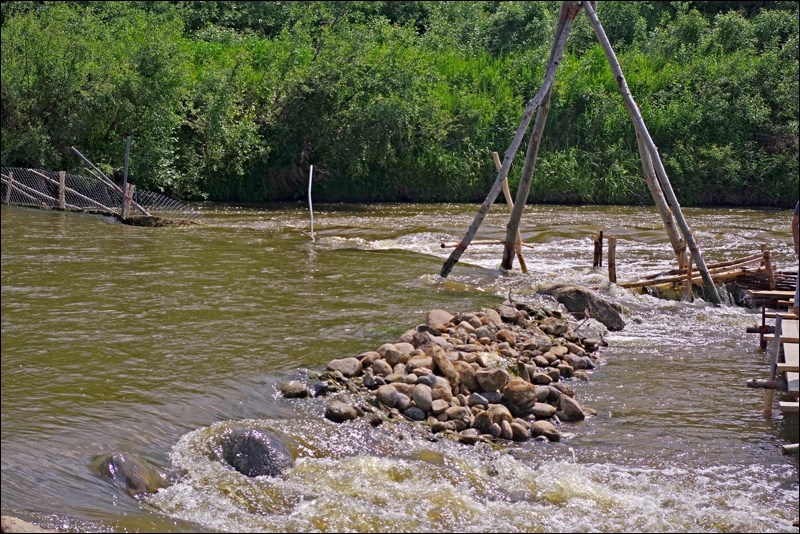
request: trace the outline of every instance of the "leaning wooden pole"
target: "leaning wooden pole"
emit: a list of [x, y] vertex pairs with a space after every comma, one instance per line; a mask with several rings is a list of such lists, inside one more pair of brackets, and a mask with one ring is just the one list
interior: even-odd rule
[[[535, 164], [547, 117], [549, 113], [551, 91], [548, 91], [539, 107], [523, 165], [520, 181], [517, 190], [517, 194], [507, 227], [506, 237], [501, 264], [502, 269], [510, 270], [513, 266], [513, 255], [511, 251], [511, 241], [515, 235], [519, 235], [519, 227], [523, 211], [529, 196]], [[567, 21], [573, 21], [580, 9], [580, 5], [569, 5], [563, 2], [559, 14], [556, 35], [563, 31], [569, 32], [569, 27], [565, 28]], [[554, 48], [548, 61], [553, 61]]]
[[650, 191], [667, 233], [675, 255], [680, 265], [681, 257], [686, 246], [676, 226], [675, 219], [665, 197], [657, 178], [650, 154], [643, 141], [641, 134], [637, 131], [636, 133], [638, 149], [642, 163], [646, 185]]
[[656, 147], [650, 135], [644, 122], [639, 109], [632, 96], [619, 63], [591, 2], [584, 2], [586, 14], [602, 47], [618, 85], [626, 106], [632, 118], [636, 131], [640, 133], [651, 157], [659, 182], [685, 240], [704, 282], [705, 288], [710, 300], [715, 304], [720, 304], [721, 300], [714, 283], [709, 273], [699, 248], [683, 215]]
[[502, 269], [510, 270], [513, 266], [514, 250], [514, 238], [519, 232], [519, 228], [522, 215], [531, 187], [532, 177], [545, 124], [549, 112], [551, 91], [548, 91], [542, 103], [538, 109], [521, 174], [520, 182], [518, 186], [516, 199], [507, 225], [506, 238], [501, 264]]
[[[499, 193], [501, 189], [503, 180], [507, 177], [511, 164], [534, 113], [541, 103], [550, 89], [557, 67], [560, 62], [568, 33], [569, 27], [580, 9], [580, 2], [562, 2], [559, 24], [561, 31], [556, 33], [544, 81], [539, 91], [527, 104], [522, 120], [508, 149], [505, 153], [502, 167], [493, 185], [461, 242], [454, 249], [444, 264], [439, 274], [443, 277], [447, 277], [475, 235], [479, 227]], [[562, 17], [564, 18], [562, 27]]]

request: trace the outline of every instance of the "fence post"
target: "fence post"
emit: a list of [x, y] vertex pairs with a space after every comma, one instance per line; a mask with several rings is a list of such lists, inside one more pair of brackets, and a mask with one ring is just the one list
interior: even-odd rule
[[602, 267], [602, 251], [603, 231], [598, 232], [600, 233], [592, 236], [594, 243], [593, 268]]
[[125, 209], [125, 205], [127, 202], [127, 192], [129, 164], [130, 155], [131, 137], [129, 134], [126, 139], [126, 146], [124, 162], [124, 168], [122, 188], [121, 187], [122, 199], [121, 214], [123, 219], [127, 219], [129, 208]]
[[58, 196], [59, 207], [62, 211], [66, 209], [65, 194], [65, 185], [66, 171], [59, 171], [59, 198]]
[[10, 204], [10, 200], [11, 194], [13, 187], [13, 171], [9, 173], [8, 184], [5, 198], [5, 202], [8, 206]]
[[122, 208], [122, 219], [125, 220], [128, 218], [133, 197], [135, 189], [135, 185], [131, 184], [126, 184], [126, 192], [124, 196], [124, 200]]
[[615, 237], [608, 237], [608, 275], [610, 283], [616, 283], [617, 279], [616, 274], [616, 264], [615, 257], [617, 238]]

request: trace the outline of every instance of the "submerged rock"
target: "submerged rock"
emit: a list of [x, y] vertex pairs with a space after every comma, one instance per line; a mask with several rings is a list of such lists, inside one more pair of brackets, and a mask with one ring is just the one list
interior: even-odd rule
[[226, 429], [219, 438], [219, 446], [217, 451], [222, 461], [240, 473], [248, 477], [265, 476], [278, 476], [294, 465], [294, 461], [292, 455], [286, 447], [278, 438], [263, 430], [251, 429]]
[[169, 478], [167, 474], [144, 459], [135, 455], [118, 452], [114, 452], [97, 457], [94, 461], [93, 465], [95, 472], [111, 481], [133, 497], [154, 493], [159, 489], [169, 486]]

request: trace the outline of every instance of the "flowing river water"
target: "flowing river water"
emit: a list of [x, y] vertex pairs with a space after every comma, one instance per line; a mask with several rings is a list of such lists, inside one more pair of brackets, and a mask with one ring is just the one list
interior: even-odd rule
[[[745, 387], [747, 379], [768, 377], [767, 358], [746, 328], [760, 322], [759, 310], [657, 299], [609, 285], [605, 270], [592, 270], [592, 232], [617, 235], [617, 277], [622, 282], [675, 267], [658, 215], [652, 207], [529, 206], [522, 224], [528, 274], [499, 272], [500, 246], [470, 246], [447, 280], [437, 276], [448, 251], [439, 243], [460, 240], [478, 208], [473, 205], [315, 205], [316, 242], [310, 241], [308, 210], [301, 204], [255, 207], [202, 204], [205, 225], [186, 228], [130, 227], [101, 216], [2, 206], [2, 512], [51, 528], [76, 531], [477, 532], [797, 532], [791, 521], [798, 517], [798, 458], [781, 454], [781, 444], [798, 441], [798, 417], [762, 416], [762, 392]], [[534, 292], [537, 285], [561, 280], [592, 286], [627, 307], [625, 329], [607, 334], [603, 361], [586, 382], [572, 382], [578, 400], [598, 413], [581, 423], [562, 425], [562, 442], [465, 446], [448, 440], [432, 441], [399, 425], [374, 428], [364, 421], [335, 424], [323, 418], [325, 399], [283, 399], [276, 391], [280, 383], [323, 368], [331, 360], [370, 351], [423, 321], [427, 310], [471, 311], [502, 302], [510, 290], [515, 300], [557, 306]], [[789, 210], [685, 209], [685, 214], [708, 263], [754, 254], [766, 242], [778, 268], [795, 269]], [[221, 427], [240, 421], [279, 434], [297, 460], [284, 477], [248, 478], [208, 459], [202, 444]], [[142, 500], [135, 500], [92, 471], [92, 459], [111, 450], [136, 454], [159, 466], [183, 473], [177, 483]], [[502, 239], [507, 216], [503, 206], [496, 206], [484, 221], [479, 239]]]

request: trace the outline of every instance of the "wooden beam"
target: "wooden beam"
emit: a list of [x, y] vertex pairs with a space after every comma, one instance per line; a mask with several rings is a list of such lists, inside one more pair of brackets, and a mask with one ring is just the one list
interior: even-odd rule
[[794, 295], [794, 291], [786, 290], [750, 290], [750, 294], [757, 297], [790, 297]]
[[[780, 339], [781, 343], [785, 343], [796, 344], [800, 343], [800, 338], [796, 337], [781, 336]], [[764, 334], [764, 338], [769, 341], [775, 340], [776, 338], [775, 334]]]
[[782, 413], [796, 413], [800, 412], [800, 403], [797, 401], [779, 401], [779, 407]]
[[765, 318], [775, 318], [779, 316], [786, 320], [797, 320], [798, 316], [794, 315], [793, 313], [779, 312], [765, 312], [764, 315]]
[[796, 364], [786, 363], [777, 363], [777, 370], [780, 372], [792, 372], [796, 373], [800, 372], [800, 365]]
[[[500, 240], [473, 240], [471, 244], [490, 245], [504, 245], [505, 242]], [[442, 242], [440, 245], [441, 248], [451, 248], [456, 247], [461, 243], [457, 242]], [[533, 245], [523, 242], [520, 246], [532, 249], [535, 247]]]

